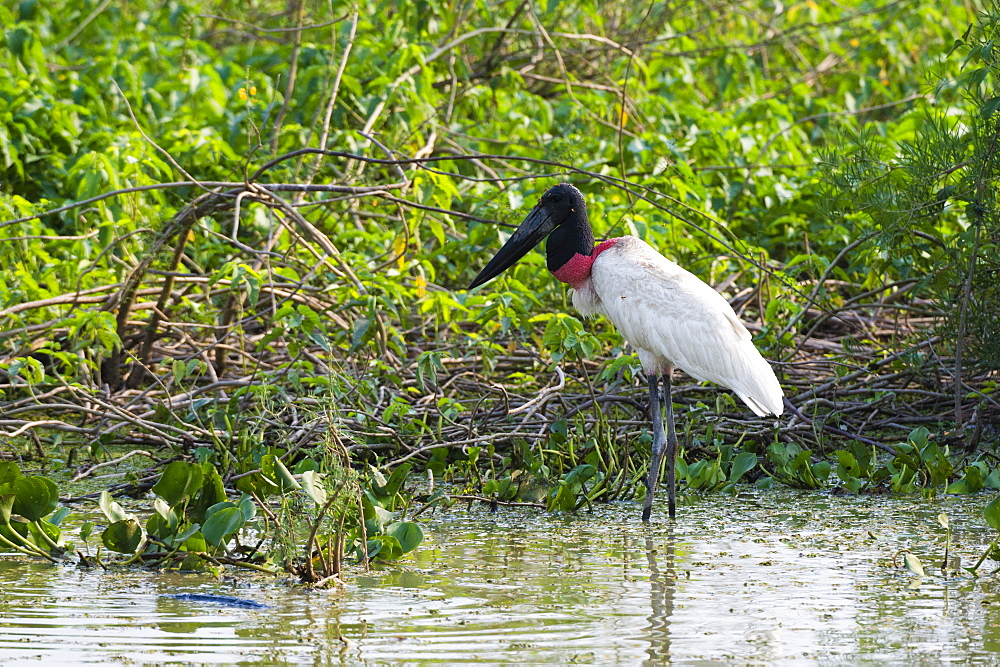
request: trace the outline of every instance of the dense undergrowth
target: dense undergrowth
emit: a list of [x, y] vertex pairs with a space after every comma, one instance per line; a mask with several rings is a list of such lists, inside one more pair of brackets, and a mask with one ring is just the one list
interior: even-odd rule
[[[395, 558], [420, 542], [413, 515], [458, 497], [572, 510], [594, 502], [640, 497], [649, 443], [644, 385], [637, 361], [607, 322], [580, 323], [536, 252], [501, 280], [471, 294], [464, 287], [546, 186], [570, 180], [586, 192], [597, 237], [638, 234], [724, 293], [751, 328], [800, 414], [756, 421], [726, 393], [683, 380], [675, 394], [684, 446], [678, 474], [687, 500], [743, 482], [873, 492], [971, 492], [1000, 486], [997, 464], [1000, 232], [996, 203], [998, 124], [996, 19], [976, 3], [650, 3], [639, 8], [595, 2], [250, 3], [238, 13], [225, 2], [44, 3], [26, 0], [0, 9], [0, 456], [21, 461], [0, 470], [0, 536], [24, 551], [56, 551], [59, 520], [53, 487], [21, 469], [84, 477], [125, 449], [152, 463], [109, 487], [115, 495], [154, 493], [145, 522], [101, 495], [103, 546], [158, 564], [216, 566], [230, 562], [288, 569], [313, 582], [339, 574], [341, 556]], [[429, 480], [417, 496], [404, 482], [412, 464]]]

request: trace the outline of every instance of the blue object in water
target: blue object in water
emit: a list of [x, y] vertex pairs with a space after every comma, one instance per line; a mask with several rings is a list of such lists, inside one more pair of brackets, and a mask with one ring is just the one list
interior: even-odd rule
[[164, 596], [184, 601], [205, 602], [209, 602], [227, 606], [258, 609], [270, 608], [269, 605], [246, 599], [230, 596], [210, 594], [186, 593], [180, 594], [167, 594]]

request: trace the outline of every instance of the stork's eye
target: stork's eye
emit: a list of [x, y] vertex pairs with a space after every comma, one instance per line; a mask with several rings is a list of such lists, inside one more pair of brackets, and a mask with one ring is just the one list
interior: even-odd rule
[[560, 200], [560, 196], [558, 195], [551, 195], [549, 200], [553, 203], [558, 203]]

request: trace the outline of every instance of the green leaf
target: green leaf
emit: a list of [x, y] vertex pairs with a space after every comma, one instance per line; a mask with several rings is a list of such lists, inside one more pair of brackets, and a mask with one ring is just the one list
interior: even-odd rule
[[729, 481], [733, 483], [738, 482], [742, 476], [754, 468], [758, 462], [756, 454], [749, 452], [742, 452], [734, 458], [730, 470]]
[[918, 557], [911, 553], [906, 553], [904, 556], [905, 567], [918, 576], [926, 576], [922, 565]]
[[81, 539], [86, 543], [92, 533], [96, 523], [88, 521], [81, 526], [79, 535]]
[[209, 463], [202, 464], [203, 478], [202, 486], [188, 506], [187, 515], [191, 521], [199, 523], [204, 522], [206, 509], [218, 503], [226, 501], [227, 497], [222, 479], [216, 468]]
[[[56, 551], [61, 553], [63, 544], [61, 537], [61, 531], [56, 525], [45, 519], [40, 519], [29, 524], [29, 531], [33, 537], [33, 542], [42, 549]], [[56, 549], [51, 548], [51, 544], [56, 544]], [[41, 537], [43, 533], [45, 537]]]
[[950, 484], [946, 489], [946, 493], [955, 495], [968, 494], [969, 492], [969, 486], [966, 479], [960, 479]]
[[179, 523], [179, 518], [177, 514], [162, 497], [154, 499], [154, 510], [164, 521], [166, 525], [167, 531], [171, 534], [175, 533]]
[[1000, 496], [999, 496], [989, 503], [984, 510], [984, 517], [988, 524], [995, 530], [1000, 531]]
[[167, 466], [157, 483], [152, 487], [152, 491], [166, 501], [171, 507], [175, 507], [193, 498], [195, 493], [201, 488], [204, 475], [201, 465], [183, 461], [174, 461]]
[[861, 467], [855, 457], [851, 452], [844, 450], [836, 450], [835, 454], [838, 460], [838, 474], [844, 482], [846, 477], [855, 478], [861, 476]]
[[989, 119], [1000, 107], [1000, 96], [994, 97], [984, 102], [981, 108], [980, 114], [983, 119]]
[[16, 497], [12, 494], [0, 495], [0, 528], [10, 525], [12, 514], [12, 507]]
[[385, 509], [380, 505], [372, 502], [371, 493], [366, 491], [362, 503], [366, 525], [369, 534], [375, 534], [382, 533], [386, 525], [392, 523], [394, 517], [393, 513]]
[[237, 489], [243, 493], [256, 496], [262, 499], [279, 491], [279, 487], [267, 479], [260, 473], [256, 473], [239, 479], [236, 484]]
[[261, 459], [261, 473], [268, 481], [276, 485], [279, 490], [283, 493], [293, 490], [301, 489], [301, 486], [294, 478], [278, 457], [272, 454], [266, 454]]
[[15, 497], [13, 512], [31, 521], [37, 521], [54, 511], [58, 504], [58, 488], [55, 483], [43, 476], [20, 477], [14, 481], [12, 487]]
[[[394, 508], [395, 498], [403, 484], [412, 466], [408, 463], [404, 463], [394, 469], [388, 480], [383, 485], [374, 480], [371, 485], [371, 493], [382, 507], [390, 510]], [[379, 476], [375, 476], [377, 480]]]
[[200, 536], [200, 530], [201, 526], [196, 523], [188, 525], [174, 536], [172, 540], [172, 544], [183, 544], [188, 541], [197, 534]]
[[327, 493], [322, 483], [323, 475], [315, 471], [307, 471], [302, 474], [302, 485], [307, 495], [311, 498], [318, 508], [323, 506], [327, 501]]
[[0, 461], [0, 490], [2, 490], [5, 485], [12, 483], [17, 479], [23, 477], [16, 462], [12, 461]]
[[351, 346], [350, 345], [349, 353], [355, 352], [371, 338], [373, 330], [372, 327], [372, 321], [368, 318], [360, 318], [355, 321], [353, 330]]
[[396, 538], [386, 535], [382, 535], [368, 540], [368, 558], [378, 558], [381, 560], [398, 560], [403, 554], [402, 548]]
[[229, 503], [230, 506], [211, 512], [201, 529], [206, 541], [214, 546], [219, 547], [233, 534], [242, 528], [245, 522], [244, 512], [239, 508]]
[[107, 490], [103, 490], [99, 497], [99, 505], [106, 518], [110, 521], [115, 522], [119, 522], [124, 520], [128, 517], [125, 511], [119, 504], [113, 500], [111, 495]]
[[206, 541], [197, 524], [194, 524], [195, 529], [194, 533], [183, 542], [183, 548], [188, 551], [195, 552], [204, 552], [208, 550], [208, 545]]
[[143, 538], [143, 530], [137, 519], [131, 518], [111, 524], [102, 534], [102, 541], [106, 548], [118, 553], [129, 554], [134, 554], [142, 542]]
[[394, 537], [398, 542], [403, 554], [408, 553], [418, 547], [422, 542], [423, 538], [423, 534], [422, 530], [418, 524], [410, 522], [397, 522], [386, 526], [385, 535]]
[[256, 504], [251, 496], [244, 494], [237, 504], [244, 516], [246, 521], [250, 521], [256, 514]]
[[65, 506], [61, 506], [46, 520], [50, 521], [54, 525], [59, 525], [71, 512], [70, 508]]
[[157, 513], [152, 513], [146, 521], [145, 528], [146, 534], [156, 539], [169, 543], [175, 532], [170, 527], [169, 523], [164, 517]]

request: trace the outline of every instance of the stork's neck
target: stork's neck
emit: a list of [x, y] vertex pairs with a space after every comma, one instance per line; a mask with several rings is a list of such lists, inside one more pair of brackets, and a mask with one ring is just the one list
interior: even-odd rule
[[595, 247], [595, 241], [584, 204], [581, 196], [579, 204], [573, 207], [571, 215], [548, 236], [546, 247], [547, 267], [557, 279], [578, 289], [590, 276], [592, 264], [600, 253], [614, 244], [618, 239], [610, 239]]
[[587, 215], [585, 206], [581, 201], [579, 206], [574, 207], [569, 217], [556, 227], [548, 237], [546, 245], [547, 265], [549, 271], [555, 273], [576, 255], [592, 256], [594, 246], [594, 236]]
[[610, 239], [594, 247], [594, 233], [590, 228], [585, 211], [581, 217], [574, 216], [575, 220], [568, 220], [558, 227], [550, 235], [545, 248], [549, 270], [556, 279], [567, 284], [571, 287], [578, 288], [590, 277], [590, 270], [597, 256], [615, 244], [619, 239]]

